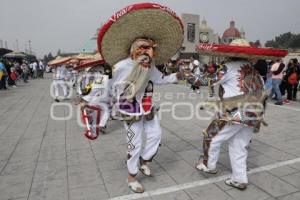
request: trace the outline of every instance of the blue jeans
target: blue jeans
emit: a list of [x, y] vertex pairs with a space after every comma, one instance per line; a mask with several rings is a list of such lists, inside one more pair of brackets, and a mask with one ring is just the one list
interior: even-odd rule
[[269, 96], [271, 99], [275, 92], [278, 101], [282, 101], [282, 97], [279, 86], [280, 86], [280, 85], [282, 81], [281, 79], [272, 79], [272, 89], [270, 94]]

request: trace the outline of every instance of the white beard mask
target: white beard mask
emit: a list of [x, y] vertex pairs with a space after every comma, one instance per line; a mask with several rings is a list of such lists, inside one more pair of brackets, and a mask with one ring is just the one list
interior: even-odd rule
[[132, 70], [124, 82], [125, 86], [124, 93], [124, 97], [129, 100], [134, 98], [135, 97], [137, 93], [142, 92], [144, 91], [147, 85], [150, 78], [150, 76], [151, 68], [149, 68], [143, 67], [139, 61], [140, 60], [144, 58], [145, 56], [141, 55], [138, 60], [134, 62], [134, 66], [132, 69]]
[[[139, 39], [134, 42], [133, 43], [131, 47], [130, 54], [132, 58], [134, 61], [134, 65], [130, 73], [124, 82], [125, 89], [124, 90], [124, 96], [127, 100], [131, 100], [139, 93], [144, 91], [147, 85], [150, 78], [151, 68], [152, 65], [153, 67], [153, 59], [152, 61], [153, 53], [153, 41], [146, 40], [142, 39]], [[151, 48], [147, 49], [140, 48], [144, 46], [151, 46], [149, 47]]]

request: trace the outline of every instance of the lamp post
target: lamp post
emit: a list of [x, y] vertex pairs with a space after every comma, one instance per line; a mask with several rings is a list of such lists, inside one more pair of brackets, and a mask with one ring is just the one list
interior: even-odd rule
[[31, 47], [31, 40], [28, 41], [29, 45], [29, 54], [33, 53], [32, 52]]
[[16, 39], [16, 48], [18, 52], [19, 50], [19, 48], [18, 39]]

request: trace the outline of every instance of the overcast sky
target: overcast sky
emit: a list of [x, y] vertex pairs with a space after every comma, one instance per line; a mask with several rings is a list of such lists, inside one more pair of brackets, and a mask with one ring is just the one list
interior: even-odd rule
[[[0, 40], [7, 41], [9, 49], [15, 47], [18, 39], [18, 44], [20, 50], [24, 51], [26, 45], [28, 49], [28, 40], [32, 40], [32, 49], [40, 57], [49, 52], [55, 54], [59, 48], [64, 52], [71, 52], [79, 50], [84, 44], [107, 19], [118, 10], [130, 4], [146, 1], [122, 0], [0, 0]], [[157, 2], [166, 5], [175, 11], [179, 16], [183, 13], [199, 14], [202, 21], [204, 17], [215, 32], [221, 35], [228, 26], [231, 19], [235, 20], [237, 29], [243, 27], [246, 33], [246, 38], [251, 41], [258, 39], [264, 42], [275, 37], [284, 32], [300, 33], [300, 0], [210, 0], [153, 0], [149, 2]]]

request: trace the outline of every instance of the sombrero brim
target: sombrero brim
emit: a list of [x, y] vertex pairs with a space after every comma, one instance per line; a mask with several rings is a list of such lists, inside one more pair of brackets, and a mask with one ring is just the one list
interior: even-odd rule
[[91, 67], [98, 65], [105, 64], [104, 60], [100, 59], [102, 60], [93, 60], [87, 61], [82, 64], [77, 66], [78, 67], [74, 67], [75, 70], [82, 70], [86, 68]]
[[56, 66], [64, 64], [71, 60], [71, 57], [65, 57], [61, 58], [57, 58], [53, 60], [48, 62], [48, 65], [51, 66]]
[[112, 16], [106, 24], [100, 29], [97, 42], [99, 51], [103, 57], [104, 60], [111, 65], [113, 65], [119, 61], [128, 57], [129, 55], [129, 49], [133, 41], [138, 38], [152, 38], [158, 45], [156, 48], [156, 54], [155, 59], [156, 63], [163, 63], [176, 54], [176, 53], [181, 46], [183, 39], [183, 26], [179, 17], [170, 9], [164, 6], [158, 4], [148, 3], [141, 3], [129, 6], [121, 10]]
[[270, 48], [259, 48], [255, 47], [237, 46], [230, 45], [210, 44], [201, 44], [197, 45], [196, 50], [201, 54], [216, 56], [225, 57], [237, 57], [246, 58], [271, 59], [275, 59], [285, 57], [288, 53], [288, 51], [286, 50]]
[[77, 64], [81, 61], [80, 60], [75, 58], [71, 58], [70, 60], [66, 62], [66, 64], [75, 65], [73, 64]]

